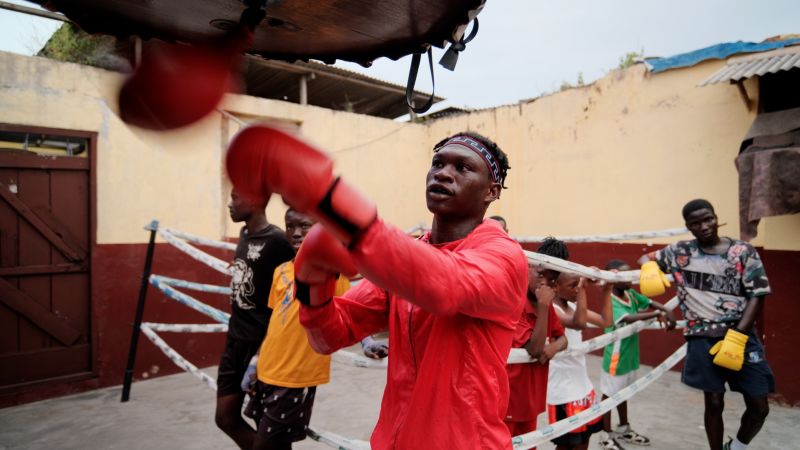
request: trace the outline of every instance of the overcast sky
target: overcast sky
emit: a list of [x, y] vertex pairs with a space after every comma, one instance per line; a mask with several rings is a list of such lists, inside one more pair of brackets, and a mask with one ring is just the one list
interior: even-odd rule
[[[482, 107], [511, 103], [557, 89], [565, 81], [574, 83], [580, 73], [590, 83], [618, 65], [620, 57], [628, 52], [644, 50], [645, 56], [669, 56], [723, 42], [738, 41], [759, 41], [779, 34], [800, 33], [800, 0], [606, 0], [489, 0], [480, 16], [480, 32], [461, 55], [455, 72], [449, 72], [437, 65], [435, 69], [437, 94], [448, 99], [448, 105]], [[29, 54], [35, 53], [58, 26], [58, 22], [0, 10], [0, 50]], [[341, 63], [337, 65], [378, 78], [404, 85], [407, 80], [409, 57], [396, 61], [381, 58], [369, 69], [353, 64]], [[430, 82], [427, 67], [421, 68], [417, 88], [430, 91]], [[435, 63], [444, 50], [434, 49]], [[27, 1], [13, 2], [32, 6]]]

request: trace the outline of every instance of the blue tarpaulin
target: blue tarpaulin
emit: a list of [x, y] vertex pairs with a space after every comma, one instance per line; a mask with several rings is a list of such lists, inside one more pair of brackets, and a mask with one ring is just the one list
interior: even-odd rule
[[736, 42], [718, 44], [690, 52], [663, 58], [652, 58], [645, 61], [651, 71], [655, 73], [677, 68], [692, 66], [705, 60], [712, 59], [724, 59], [732, 55], [743, 53], [753, 53], [762, 52], [800, 43], [800, 38], [794, 38], [781, 41], [765, 42], [757, 43], [740, 41]]

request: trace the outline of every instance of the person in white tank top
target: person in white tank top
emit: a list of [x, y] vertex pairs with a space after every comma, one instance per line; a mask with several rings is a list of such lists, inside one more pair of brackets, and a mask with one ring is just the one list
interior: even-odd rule
[[[586, 286], [591, 282], [573, 274], [557, 272], [540, 268], [543, 277], [549, 280], [556, 292], [556, 298], [553, 302], [553, 306], [564, 328], [568, 343], [568, 348], [576, 346], [582, 342], [581, 330], [589, 323], [604, 328], [612, 324], [613, 318], [610, 283], [603, 287], [603, 306], [600, 314], [587, 309]], [[594, 389], [586, 369], [585, 355], [557, 358], [550, 362], [547, 395], [549, 422], [553, 423], [575, 415], [589, 408], [596, 402]], [[599, 416], [597, 419], [553, 440], [557, 450], [583, 450], [588, 448], [590, 436], [603, 429], [602, 420]], [[551, 237], [545, 239], [536, 252], [567, 260], [570, 257], [565, 243]]]
[[[548, 380], [547, 400], [551, 423], [576, 414], [592, 406], [596, 401], [595, 391], [587, 372], [585, 355], [576, 355], [557, 359], [551, 362]], [[605, 285], [603, 291], [603, 306], [600, 314], [587, 309], [586, 285], [591, 282], [573, 274], [561, 273], [556, 282], [557, 299], [552, 303], [560, 320], [565, 329], [569, 348], [579, 345], [582, 341], [582, 331], [589, 323], [603, 328], [611, 325], [613, 316], [611, 298], [611, 284]], [[587, 448], [591, 434], [602, 430], [602, 421], [599, 417], [584, 426], [553, 440], [559, 450], [575, 449], [579, 450]]]

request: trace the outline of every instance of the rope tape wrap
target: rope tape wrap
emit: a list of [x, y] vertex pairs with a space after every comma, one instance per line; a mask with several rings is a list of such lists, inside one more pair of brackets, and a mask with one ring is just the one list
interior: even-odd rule
[[320, 430], [313, 430], [310, 426], [307, 430], [308, 437], [316, 441], [340, 450], [370, 450], [370, 444], [368, 442], [346, 438], [337, 434]]
[[[652, 231], [640, 232], [618, 233], [599, 235], [565, 236], [556, 238], [562, 241], [572, 243], [606, 242], [613, 241], [636, 240], [653, 238], [658, 237], [668, 237], [686, 234], [689, 231], [684, 227], [676, 228]], [[521, 243], [533, 243], [542, 241], [548, 236], [532, 236], [530, 237], [514, 237], [515, 240]]]
[[217, 385], [215, 380], [207, 374], [189, 362], [173, 349], [154, 331], [147, 326], [147, 323], [142, 323], [140, 329], [144, 335], [166, 355], [172, 362], [185, 371], [189, 372], [200, 379], [210, 388], [216, 391]]
[[161, 323], [143, 322], [141, 326], [147, 326], [150, 330], [158, 332], [192, 333], [210, 333], [225, 332], [229, 329], [227, 324], [177, 324]]
[[185, 240], [191, 242], [209, 247], [235, 251], [237, 245], [232, 243], [218, 240], [211, 239], [176, 230], [169, 228], [163, 227], [158, 230], [162, 230], [174, 236]]
[[188, 295], [176, 290], [163, 281], [158, 275], [150, 275], [150, 283], [157, 287], [166, 295], [184, 305], [208, 316], [218, 322], [227, 324], [230, 318], [230, 314], [208, 305]]
[[[528, 251], [524, 251], [528, 259], [529, 264], [561, 272], [565, 272], [577, 274], [592, 279], [597, 279], [609, 282], [629, 282], [635, 284], [639, 283], [640, 270], [615, 272], [588, 267], [583, 265], [538, 253]], [[673, 280], [672, 275], [666, 275], [672, 282]]]
[[629, 386], [621, 390], [616, 394], [578, 414], [549, 425], [539, 430], [512, 438], [513, 449], [527, 449], [535, 447], [547, 441], [563, 435], [579, 426], [583, 425], [609, 411], [630, 398], [635, 394], [643, 390], [653, 382], [683, 359], [686, 354], [687, 344], [684, 343], [680, 348], [644, 376], [638, 379]]
[[333, 361], [355, 366], [355, 367], [377, 369], [388, 369], [388, 357], [383, 359], [377, 360], [373, 359], [343, 350], [339, 350], [331, 355]]
[[169, 243], [193, 258], [203, 263], [224, 274], [230, 274], [230, 269], [229, 264], [181, 240], [163, 228], [159, 228], [158, 231], [159, 235]]
[[160, 275], [151, 275], [151, 279], [155, 278], [169, 286], [194, 290], [197, 291], [213, 293], [224, 295], [231, 295], [231, 288], [228, 286], [221, 286], [198, 283], [185, 280], [177, 279]]

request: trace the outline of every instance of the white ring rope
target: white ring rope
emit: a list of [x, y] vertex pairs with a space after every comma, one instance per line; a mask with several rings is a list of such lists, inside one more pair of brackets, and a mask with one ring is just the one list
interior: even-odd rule
[[236, 247], [236, 244], [229, 242], [211, 239], [199, 236], [165, 227], [160, 227], [159, 229], [167, 232], [174, 236], [185, 240], [191, 242], [209, 247], [235, 251]]
[[157, 287], [166, 295], [184, 305], [208, 316], [218, 322], [227, 324], [230, 318], [230, 314], [206, 304], [188, 295], [176, 290], [160, 279], [159, 275], [150, 275], [150, 283]]
[[151, 279], [155, 278], [160, 281], [163, 281], [166, 285], [176, 287], [194, 290], [197, 291], [213, 293], [224, 295], [231, 295], [231, 288], [228, 286], [222, 286], [198, 283], [164, 276], [162, 275], [156, 275], [151, 275]]
[[311, 439], [339, 450], [370, 450], [370, 446], [369, 442], [351, 439], [330, 432], [319, 430], [313, 430], [310, 426], [308, 429], [308, 437]]
[[[561, 272], [566, 272], [580, 275], [590, 279], [596, 279], [614, 283], [618, 282], [638, 284], [640, 272], [639, 270], [635, 270], [616, 272], [587, 267], [580, 264], [538, 253], [528, 251], [524, 251], [528, 259], [529, 264]], [[672, 281], [672, 275], [666, 275]]]
[[163, 228], [159, 228], [158, 231], [159, 235], [169, 243], [193, 258], [203, 263], [224, 274], [230, 274], [230, 264], [227, 263], [183, 241], [182, 241]]
[[146, 326], [150, 329], [157, 332], [194, 333], [212, 333], [225, 332], [229, 329], [227, 324], [175, 324], [163, 323], [143, 322], [141, 326]]
[[146, 323], [142, 323], [140, 329], [144, 335], [166, 355], [170, 359], [180, 368], [192, 374], [200, 379], [211, 389], [216, 390], [217, 388], [216, 380], [192, 364], [168, 345], [165, 341], [159, 337], [157, 333], [149, 328]]
[[[230, 294], [230, 287], [203, 284], [152, 274], [149, 281], [163, 291], [167, 296], [220, 322], [216, 324], [169, 324], [145, 322], [141, 323], [141, 331], [177, 366], [202, 380], [209, 388], [216, 390], [216, 381], [192, 364], [168, 345], [156, 332], [225, 332], [230, 315], [175, 289], [177, 287], [226, 295]], [[550, 425], [540, 430], [511, 438], [515, 449], [530, 448], [557, 437], [605, 413], [643, 389], [680, 361], [685, 354], [685, 344], [645, 376], [606, 400], [576, 415]], [[158, 233], [172, 245], [196, 259], [223, 273], [230, 274], [228, 264], [178, 239], [180, 238], [202, 245], [230, 250], [234, 244], [208, 239], [171, 229], [159, 228]], [[540, 254], [525, 252], [530, 262], [546, 268], [612, 282], [637, 282], [639, 271], [613, 272], [594, 269], [570, 262]], [[614, 342], [655, 326], [655, 319], [634, 323], [593, 338], [557, 354], [554, 358], [588, 353]], [[309, 437], [319, 442], [341, 450], [365, 450], [370, 448], [368, 442], [350, 439], [334, 433], [309, 429]], [[334, 361], [364, 368], [388, 368], [388, 359], [375, 360], [340, 349], [331, 356]], [[509, 364], [534, 362], [524, 349], [512, 349], [508, 360]], [[665, 306], [672, 310], [678, 303], [677, 298], [672, 298]]]
[[384, 369], [388, 368], [388, 357], [379, 360], [373, 359], [344, 350], [340, 350], [331, 354], [333, 361], [362, 368], [379, 369]]
[[579, 426], [583, 425], [609, 411], [644, 389], [683, 359], [686, 354], [687, 343], [684, 343], [680, 348], [644, 376], [636, 380], [630, 385], [603, 401], [576, 415], [561, 420], [536, 431], [513, 437], [512, 444], [514, 449], [527, 449], [535, 447], [549, 440], [554, 439], [565, 434]]
[[[602, 348], [616, 341], [624, 339], [645, 329], [649, 329], [652, 325], [657, 324], [657, 319], [650, 319], [637, 322], [617, 328], [611, 331], [582, 342], [576, 346], [570, 347], [556, 354], [552, 359], [558, 359], [571, 356], [576, 356], [586, 354]], [[512, 348], [507, 361], [508, 364], [532, 363], [538, 361], [531, 357], [525, 349], [521, 348]], [[666, 309], [672, 310], [678, 305], [679, 301], [676, 296], [674, 297], [664, 305]]]
[[[659, 237], [669, 237], [681, 235], [688, 233], [688, 230], [684, 227], [676, 228], [652, 231], [638, 232], [618, 233], [599, 235], [565, 236], [555, 238], [565, 242], [572, 243], [606, 242], [613, 241], [638, 240]], [[514, 237], [515, 240], [521, 243], [530, 243], [541, 242], [549, 236], [531, 236], [529, 237]]]

